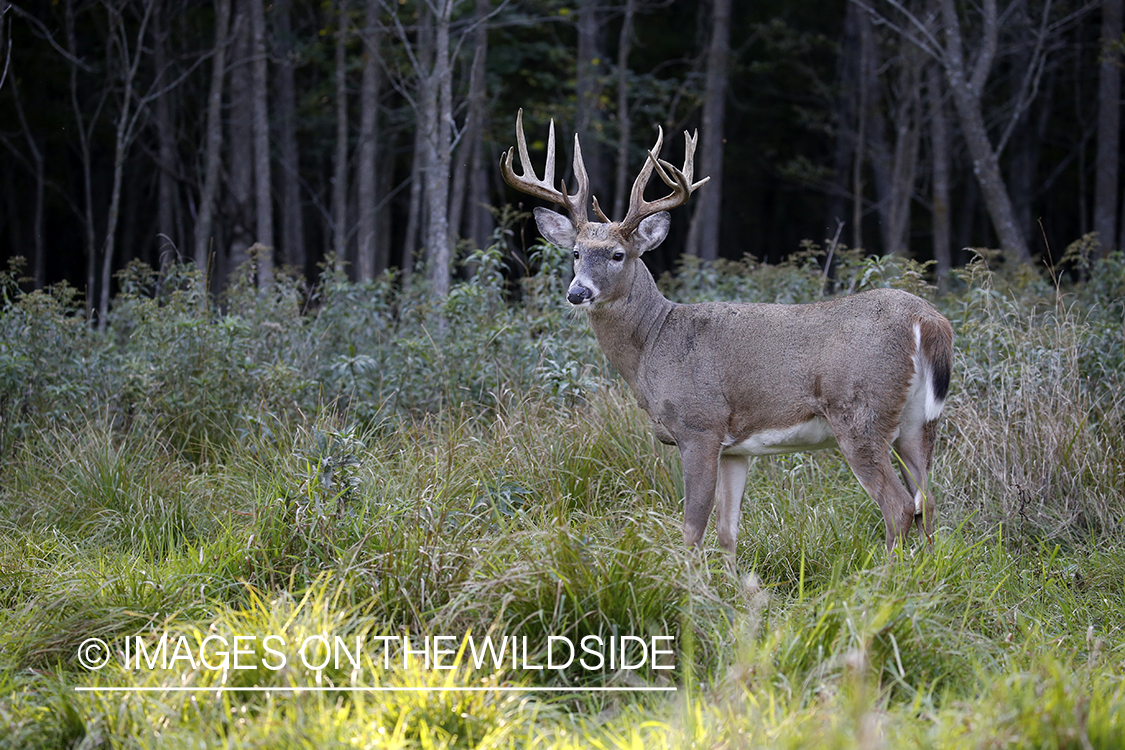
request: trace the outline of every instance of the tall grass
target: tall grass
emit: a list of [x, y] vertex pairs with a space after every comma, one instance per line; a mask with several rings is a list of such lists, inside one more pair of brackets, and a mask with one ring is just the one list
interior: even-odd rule
[[[0, 747], [806, 747], [1118, 747], [1125, 733], [1121, 625], [1124, 620], [1122, 307], [1125, 264], [1119, 255], [1079, 270], [1089, 282], [1059, 288], [1034, 275], [1004, 275], [974, 263], [935, 301], [956, 327], [955, 377], [933, 473], [941, 526], [932, 549], [918, 542], [901, 560], [887, 560], [878, 512], [835, 452], [755, 461], [747, 491], [735, 578], [715, 552], [687, 552], [680, 541], [682, 476], [676, 451], [656, 442], [623, 385], [608, 370], [583, 323], [559, 309], [566, 257], [550, 246], [539, 247], [520, 285], [506, 283], [499, 244], [471, 257], [475, 274], [441, 304], [393, 278], [358, 286], [330, 273], [313, 289], [285, 280], [266, 298], [241, 282], [216, 306], [197, 296], [190, 266], [159, 277], [138, 266], [126, 272], [108, 335], [91, 332], [70, 289], [22, 294], [8, 275], [0, 324]], [[454, 671], [386, 667], [367, 652], [361, 665], [311, 669], [297, 660], [296, 643], [323, 633], [350, 639], [398, 635], [526, 635], [532, 664], [547, 657], [548, 636], [672, 636], [675, 669], [557, 671], [471, 665], [464, 652]], [[687, 265], [661, 283], [678, 299], [725, 298], [806, 301], [840, 290], [896, 284], [934, 297], [917, 265], [839, 251], [835, 279], [826, 278], [810, 252], [785, 267]], [[216, 670], [180, 662], [149, 669], [81, 666], [77, 649], [89, 637], [157, 643], [160, 634], [197, 646], [210, 636], [283, 634], [289, 659], [283, 669]], [[286, 694], [275, 689], [314, 684], [342, 687], [677, 687], [674, 693], [341, 692]], [[75, 692], [75, 686], [155, 688], [145, 693]], [[275, 692], [213, 692], [220, 686], [272, 688]]]
[[968, 290], [948, 309], [959, 333], [956, 366], [958, 384], [950, 405], [946, 442], [954, 453], [942, 463], [958, 472], [948, 476], [949, 493], [963, 515], [976, 508], [987, 523], [1002, 521], [1032, 535], [1074, 539], [1108, 532], [1119, 533], [1125, 517], [1125, 457], [1121, 442], [1125, 424], [1125, 371], [1122, 346], [1125, 330], [1121, 326], [1121, 261], [1119, 257], [1101, 264], [1096, 273], [1117, 279], [1116, 297], [1095, 299], [1059, 291], [1042, 299], [997, 292], [991, 277], [978, 262], [962, 273]]

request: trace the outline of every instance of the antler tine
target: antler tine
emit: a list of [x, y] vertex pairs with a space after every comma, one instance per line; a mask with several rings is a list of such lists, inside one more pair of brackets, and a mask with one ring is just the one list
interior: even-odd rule
[[544, 181], [537, 177], [529, 156], [522, 121], [522, 109], [517, 113], [516, 131], [517, 145], [523, 174], [516, 175], [513, 168], [514, 149], [510, 148], [502, 157], [500, 164], [502, 174], [507, 184], [518, 190], [552, 202], [564, 204], [563, 196], [552, 184], [554, 176], [554, 130], [553, 119], [551, 122]]
[[578, 134], [576, 132], [574, 139], [573, 172], [577, 185], [576, 192], [572, 195], [568, 194], [564, 181], [560, 181], [560, 186], [565, 200], [564, 204], [570, 212], [577, 229], [588, 222], [589, 180], [587, 171], [585, 167]]
[[579, 192], [574, 196], [568, 196], [564, 183], [560, 181], [561, 190], [553, 185], [555, 177], [555, 134], [553, 118], [550, 123], [544, 178], [540, 180], [536, 174], [529, 156], [522, 120], [522, 107], [517, 114], [516, 129], [517, 147], [523, 174], [516, 175], [513, 168], [514, 150], [511, 146], [501, 159], [500, 165], [502, 174], [508, 185], [520, 191], [565, 206], [571, 214], [576, 229], [587, 222], [585, 206], [588, 194], [588, 179], [582, 159], [576, 134], [574, 163], [576, 176], [579, 180]]
[[[545, 166], [545, 173], [543, 182], [549, 186], [553, 186], [554, 182], [555, 164], [555, 158], [556, 154], [555, 145], [555, 131], [553, 118], [551, 118], [549, 124], [549, 131], [547, 151], [547, 160]], [[520, 129], [522, 135], [522, 108], [518, 116], [520, 120]], [[525, 139], [521, 139], [524, 143], [524, 148], [526, 151], [526, 143]]]
[[602, 210], [596, 197], [592, 195], [591, 198], [595, 214], [602, 223], [613, 223]]
[[[632, 186], [629, 205], [626, 217], [622, 222], [623, 227], [628, 225], [628, 232], [635, 228], [630, 219], [641, 210], [644, 204], [643, 194], [652, 173], [654, 164], [658, 166], [656, 157], [661, 151], [663, 140], [663, 132], [662, 127], [658, 125], [658, 136], [655, 146], [646, 155], [646, 160]], [[636, 218], [636, 225], [645, 217], [639, 214]], [[666, 175], [660, 175], [667, 181]]]
[[[698, 129], [693, 135], [689, 135], [687, 131], [684, 132], [685, 138], [685, 158], [684, 167], [682, 171], [690, 188], [691, 193], [710, 180], [710, 175], [697, 182], [693, 183], [694, 163], [694, 155], [696, 148], [698, 137]], [[672, 169], [676, 169], [666, 162], [661, 162]]]
[[[651, 215], [677, 207], [686, 203], [693, 192], [708, 181], [709, 176], [693, 184], [694, 164], [694, 153], [697, 141], [698, 133], [693, 137], [685, 131], [685, 155], [684, 166], [680, 169], [668, 162], [658, 158], [663, 138], [662, 128], [658, 128], [658, 139], [653, 149], [648, 152], [646, 161], [633, 185], [627, 215], [619, 224], [620, 231], [627, 234], [635, 230], [644, 219]], [[672, 188], [672, 192], [663, 198], [651, 202], [644, 200], [643, 194], [652, 173], [654, 168], [665, 183]]]

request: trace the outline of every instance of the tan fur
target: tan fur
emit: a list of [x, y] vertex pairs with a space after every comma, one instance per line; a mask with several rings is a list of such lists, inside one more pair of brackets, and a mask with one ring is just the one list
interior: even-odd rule
[[[915, 325], [919, 326], [923, 361], [948, 381], [952, 336], [950, 324], [925, 301], [901, 290], [883, 289], [807, 305], [708, 303], [679, 306], [662, 297], [634, 245], [634, 238], [622, 238], [613, 225], [590, 224], [574, 239], [576, 284], [583, 278], [596, 285], [599, 292], [586, 311], [600, 347], [629, 385], [660, 439], [681, 448], [686, 488], [684, 536], [688, 545], [699, 545], [718, 492], [720, 544], [733, 554], [747, 458], [723, 455], [723, 450], [765, 430], [789, 428], [819, 417], [825, 420], [854, 473], [883, 511], [888, 549], [905, 538], [915, 520], [915, 493], [921, 492], [923, 514], [917, 521], [928, 536], [933, 528], [933, 502], [925, 489], [938, 421], [924, 422], [908, 434], [899, 421], [914, 373]], [[616, 265], [607, 260], [616, 249], [626, 251], [626, 261]], [[542, 228], [552, 220], [537, 213]], [[892, 464], [892, 441], [897, 457]]]
[[[667, 210], [683, 204], [708, 178], [694, 181], [695, 138], [686, 133], [683, 169], [659, 159], [663, 131], [633, 186], [628, 212], [620, 224], [605, 219], [592, 198], [601, 223], [588, 221], [589, 184], [576, 134], [573, 170], [578, 187], [574, 196], [554, 186], [554, 129], [551, 125], [545, 178], [539, 180], [529, 162], [520, 112], [515, 132], [524, 174], [515, 174], [511, 148], [500, 163], [505, 182], [520, 190], [566, 207], [571, 218], [538, 207], [534, 213], [542, 235], [555, 244], [575, 251], [575, 277], [567, 293], [569, 302], [587, 308], [589, 321], [601, 348], [629, 385], [661, 441], [679, 446], [683, 465], [686, 495], [683, 534], [687, 545], [699, 545], [716, 501], [719, 543], [733, 558], [749, 454], [829, 447], [825, 424], [853, 471], [883, 512], [888, 550], [906, 537], [915, 519], [928, 537], [932, 532], [934, 504], [927, 491], [927, 478], [952, 362], [952, 328], [926, 301], [903, 291], [883, 289], [808, 305], [710, 303], [677, 305], [662, 297], [640, 256], [666, 238], [670, 219]], [[655, 202], [644, 200], [644, 189], [654, 168], [672, 192]], [[896, 475], [891, 458], [892, 447], [903, 479]]]

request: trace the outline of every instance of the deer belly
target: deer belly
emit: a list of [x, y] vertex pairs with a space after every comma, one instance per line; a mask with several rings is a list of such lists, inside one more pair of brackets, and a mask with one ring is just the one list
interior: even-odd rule
[[723, 443], [722, 454], [729, 455], [762, 456], [793, 452], [821, 450], [837, 446], [836, 440], [826, 420], [820, 417], [815, 417], [807, 421], [790, 427], [765, 429], [752, 434], [740, 441], [730, 436]]

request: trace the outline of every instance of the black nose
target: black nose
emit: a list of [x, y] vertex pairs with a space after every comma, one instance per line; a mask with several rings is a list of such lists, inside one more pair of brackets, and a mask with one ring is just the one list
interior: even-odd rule
[[578, 305], [586, 301], [590, 298], [590, 290], [587, 289], [581, 286], [573, 286], [568, 290], [567, 297], [568, 302], [574, 305]]

